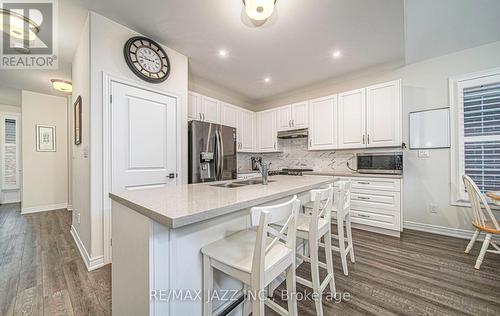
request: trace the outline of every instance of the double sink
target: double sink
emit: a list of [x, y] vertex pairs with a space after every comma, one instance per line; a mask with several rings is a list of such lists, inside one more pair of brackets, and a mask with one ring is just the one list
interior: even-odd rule
[[[246, 186], [251, 185], [261, 184], [263, 183], [262, 179], [250, 179], [248, 180], [244, 180], [227, 183], [223, 183], [210, 185], [211, 186], [225, 188], [237, 188]], [[274, 182], [277, 180], [268, 180], [268, 183]]]

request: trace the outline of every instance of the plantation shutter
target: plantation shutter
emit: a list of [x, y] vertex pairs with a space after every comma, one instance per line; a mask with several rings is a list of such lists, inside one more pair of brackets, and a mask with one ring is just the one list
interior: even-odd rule
[[470, 176], [475, 182], [482, 192], [500, 190], [500, 82], [493, 82], [491, 83], [468, 87], [463, 88], [463, 159], [464, 173]]
[[18, 118], [11, 116], [3, 116], [2, 121], [3, 132], [4, 140], [3, 138], [2, 160], [2, 190], [10, 190], [19, 189], [19, 150], [18, 146], [19, 138], [18, 132], [19, 128], [18, 123]]

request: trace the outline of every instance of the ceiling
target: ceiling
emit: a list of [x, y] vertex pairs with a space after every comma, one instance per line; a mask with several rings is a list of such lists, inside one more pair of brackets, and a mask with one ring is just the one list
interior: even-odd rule
[[[204, 79], [241, 95], [247, 102], [257, 104], [261, 99], [288, 92], [294, 89], [381, 64], [397, 62], [413, 62], [487, 43], [500, 40], [499, 0], [347, 0], [277, 0], [276, 12], [264, 25], [257, 27], [247, 20], [241, 0], [150, 0], [146, 1], [126, 0], [59, 0], [60, 70], [0, 71], [0, 85], [52, 94], [56, 93], [50, 86], [50, 78], [70, 79], [71, 75], [71, 63], [85, 18], [87, 10], [92, 10], [157, 40], [189, 57], [190, 76]], [[217, 56], [220, 49], [226, 49], [228, 54], [224, 59]], [[333, 58], [332, 54], [336, 50], [343, 52], [340, 58]], [[268, 76], [272, 81], [266, 84], [263, 79]]]

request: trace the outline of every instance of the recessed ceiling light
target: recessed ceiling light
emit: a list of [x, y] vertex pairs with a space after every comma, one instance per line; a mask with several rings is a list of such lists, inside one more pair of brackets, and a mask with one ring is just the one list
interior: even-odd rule
[[271, 82], [271, 78], [269, 77], [265, 77], [264, 80], [265, 83], [270, 83]]
[[226, 57], [228, 54], [227, 50], [221, 49], [218, 54], [220, 57]]
[[54, 89], [61, 92], [70, 93], [72, 92], [72, 84], [71, 82], [59, 79], [52, 79], [51, 81]]
[[341, 57], [342, 54], [341, 51], [337, 50], [338, 51], [334, 51], [332, 55], [334, 58], [338, 58]]

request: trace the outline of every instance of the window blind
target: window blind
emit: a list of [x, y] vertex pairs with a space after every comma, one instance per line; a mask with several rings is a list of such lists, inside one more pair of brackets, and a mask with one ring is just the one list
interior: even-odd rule
[[463, 90], [463, 112], [464, 172], [472, 178], [483, 192], [495, 190], [500, 190], [500, 82], [487, 84], [465, 88]]
[[18, 139], [17, 130], [17, 119], [11, 118], [4, 118], [3, 123], [4, 134], [2, 156], [2, 173], [3, 173], [1, 185], [3, 189], [18, 189], [19, 187], [18, 178], [19, 180], [18, 165], [18, 150], [17, 143]]

